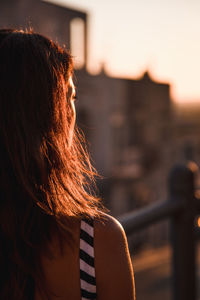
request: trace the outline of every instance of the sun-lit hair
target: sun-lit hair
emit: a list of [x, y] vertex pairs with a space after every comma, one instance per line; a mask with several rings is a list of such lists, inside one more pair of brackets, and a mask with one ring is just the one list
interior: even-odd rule
[[0, 262], [1, 268], [0, 277], [0, 299], [13, 299], [18, 300], [31, 299], [35, 284], [40, 285], [42, 274], [40, 259], [41, 253], [48, 252], [48, 247], [53, 235], [68, 238], [70, 243], [72, 236], [68, 223], [69, 218], [85, 216], [97, 216], [102, 208], [92, 189], [96, 172], [90, 163], [89, 157], [84, 145], [84, 139], [75, 126], [72, 140], [69, 144], [69, 138], [72, 119], [72, 111], [67, 95], [69, 78], [73, 75], [73, 67], [72, 58], [69, 52], [43, 36], [29, 31], [25, 32], [9, 29], [0, 30], [0, 167]]

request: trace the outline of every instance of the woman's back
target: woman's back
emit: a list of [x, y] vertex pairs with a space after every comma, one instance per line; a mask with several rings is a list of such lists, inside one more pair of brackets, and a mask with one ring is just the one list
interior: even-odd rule
[[[80, 277], [79, 254], [80, 232], [80, 220], [75, 218], [69, 222], [69, 223], [73, 232], [74, 243], [71, 247], [66, 240], [63, 246], [63, 253], [61, 253], [60, 244], [58, 239], [54, 238], [51, 246], [52, 252], [55, 256], [54, 258], [50, 258], [44, 255], [41, 258], [42, 265], [47, 283], [47, 285], [52, 291], [54, 293], [61, 296], [61, 298], [59, 298], [52, 296], [51, 300], [58, 299], [62, 300], [67, 299], [81, 300], [80, 283]], [[44, 300], [43, 296], [41, 296], [37, 287], [36, 286], [35, 295], [35, 300]]]
[[[94, 220], [94, 258], [97, 300], [109, 300], [113, 299], [118, 300], [133, 300], [135, 292], [134, 289], [133, 273], [125, 234], [120, 224], [113, 218], [105, 213], [99, 218]], [[56, 296], [51, 296], [51, 300], [57, 299], [64, 300], [71, 299], [75, 300], [86, 299], [96, 299], [89, 295], [81, 294], [81, 285], [84, 286], [86, 291], [93, 291], [93, 287], [90, 283], [87, 287], [87, 278], [85, 284], [82, 285], [80, 271], [81, 273], [80, 236], [81, 223], [86, 222], [83, 220], [73, 219], [71, 222], [72, 229], [74, 233], [74, 247], [71, 249], [66, 240], [63, 256], [60, 252], [58, 241], [54, 241], [53, 252], [57, 254], [53, 260], [46, 257], [42, 257], [42, 262], [48, 286], [52, 288], [52, 292], [62, 297], [56, 299]], [[36, 289], [35, 300], [40, 300], [44, 299], [39, 295], [39, 291]], [[89, 270], [87, 275], [90, 275]]]

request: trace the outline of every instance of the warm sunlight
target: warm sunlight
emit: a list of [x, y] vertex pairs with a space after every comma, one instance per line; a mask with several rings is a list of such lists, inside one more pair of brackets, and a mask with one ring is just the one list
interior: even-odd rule
[[197, 222], [198, 227], [200, 227], [200, 217], [198, 217]]
[[200, 1], [193, 1], [165, 0], [161, 2], [157, 0], [138, 0], [134, 1], [128, 0], [120, 1], [108, 0], [97, 1], [83, 0], [47, 0], [66, 6], [88, 12], [89, 16], [89, 47], [88, 70], [93, 73], [99, 72], [103, 63], [108, 74], [118, 76], [134, 78], [138, 77], [148, 69], [155, 80], [171, 83], [171, 95], [174, 100], [179, 103], [192, 102], [196, 102], [200, 100], [200, 87], [199, 80], [200, 58], [199, 60], [200, 40], [196, 38], [200, 35], [200, 21], [199, 17], [200, 5]]

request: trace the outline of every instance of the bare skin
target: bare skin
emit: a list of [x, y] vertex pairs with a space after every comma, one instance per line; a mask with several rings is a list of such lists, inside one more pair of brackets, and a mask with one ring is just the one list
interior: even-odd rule
[[[106, 214], [102, 214], [103, 217], [94, 221], [94, 238], [95, 260], [96, 279], [98, 300], [135, 300], [135, 292], [133, 272], [125, 234], [123, 229], [117, 220]], [[47, 285], [51, 288], [54, 293], [60, 296], [59, 298], [52, 296], [51, 300], [59, 299], [60, 300], [81, 300], [80, 289], [79, 249], [80, 220], [74, 219], [71, 224], [74, 233], [75, 241], [75, 245], [74, 249], [70, 248], [66, 240], [63, 257], [59, 252], [57, 243], [53, 246], [56, 254], [56, 259], [51, 260], [46, 257], [42, 258], [44, 272], [47, 281]], [[44, 297], [40, 296], [38, 291], [36, 288], [35, 300], [44, 300]]]
[[76, 117], [75, 100], [76, 98], [76, 90], [71, 76], [69, 79], [67, 90], [67, 98], [69, 98], [69, 103], [71, 107], [72, 115], [70, 133], [69, 140], [69, 144], [71, 144], [73, 136], [74, 129], [75, 125]]
[[105, 221], [95, 221], [95, 239], [94, 243], [95, 251], [95, 263], [96, 271], [97, 291], [98, 299], [101, 300], [135, 300], [135, 288], [133, 272], [130, 256], [128, 248], [126, 236], [124, 230], [121, 225], [117, 220], [110, 216], [104, 214]]

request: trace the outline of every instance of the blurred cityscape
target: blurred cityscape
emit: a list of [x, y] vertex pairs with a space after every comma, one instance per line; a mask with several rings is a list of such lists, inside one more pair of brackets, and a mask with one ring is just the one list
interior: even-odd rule
[[[105, 73], [103, 64], [100, 74], [92, 75], [87, 71], [88, 39], [88, 16], [86, 12], [73, 9], [38, 0], [0, 0], [0, 27], [4, 28], [9, 27], [22, 28], [31, 27], [35, 30], [70, 48], [73, 55], [73, 49], [79, 49], [80, 57], [75, 73], [75, 82], [78, 94], [77, 111], [77, 121], [79, 126], [85, 134], [94, 164], [99, 173], [103, 175], [103, 179], [98, 181], [98, 188], [105, 204], [115, 217], [153, 202], [167, 199], [167, 180], [170, 169], [175, 163], [193, 160], [199, 165], [200, 161], [200, 108], [193, 106], [178, 107], [170, 96], [170, 84], [161, 82], [155, 82], [148, 70], [144, 70], [144, 74], [139, 78], [129, 79], [112, 77]], [[168, 222], [152, 226], [147, 230], [134, 235], [133, 241], [136, 251], [146, 243], [151, 243], [153, 247], [166, 245], [168, 238]], [[123, 53], [119, 60], [123, 60]]]

